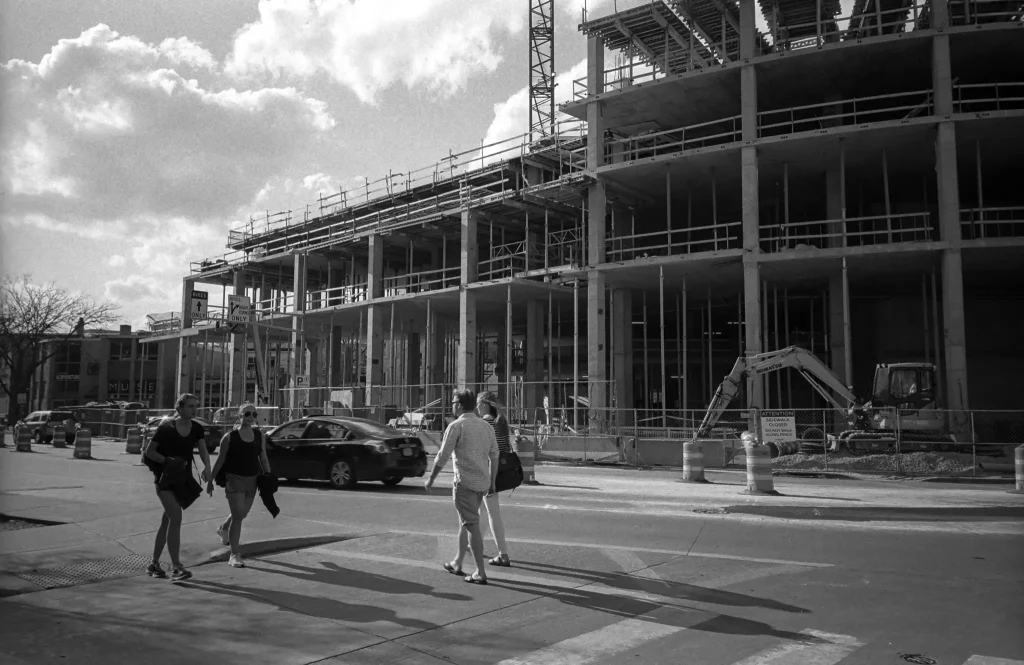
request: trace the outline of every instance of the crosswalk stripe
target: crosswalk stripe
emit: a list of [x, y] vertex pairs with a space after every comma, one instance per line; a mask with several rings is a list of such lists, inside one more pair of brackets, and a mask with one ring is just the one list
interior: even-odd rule
[[864, 644], [853, 637], [807, 629], [800, 632], [805, 635], [825, 642], [813, 642], [809, 641], [791, 642], [767, 649], [735, 663], [733, 665], [833, 665]]
[[1024, 665], [1024, 661], [1004, 658], [977, 655], [973, 655], [962, 665]]
[[499, 665], [584, 665], [629, 649], [652, 640], [663, 638], [684, 630], [682, 627], [673, 626], [637, 619], [627, 619], [603, 628], [571, 638], [521, 656], [500, 661]]
[[658, 581], [662, 579], [658, 573], [638, 556], [635, 552], [626, 550], [612, 549], [605, 549], [601, 552], [622, 568], [624, 572], [630, 575]]
[[744, 570], [705, 580], [699, 580], [694, 583], [699, 586], [711, 589], [718, 589], [737, 584], [776, 575], [789, 574], [801, 572], [806, 572], [806, 567], [798, 565], [775, 565], [770, 566]]

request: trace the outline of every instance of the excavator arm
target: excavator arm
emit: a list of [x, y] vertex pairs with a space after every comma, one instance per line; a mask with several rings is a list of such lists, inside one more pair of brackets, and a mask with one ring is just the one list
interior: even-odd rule
[[[763, 374], [789, 367], [796, 369], [811, 385], [817, 392], [837, 409], [845, 413], [858, 403], [856, 397], [828, 367], [812, 353], [799, 347], [792, 346], [780, 350], [738, 358], [732, 370], [716, 391], [701, 424], [695, 432], [694, 440], [708, 435], [732, 400], [736, 397], [744, 380], [750, 375]], [[833, 391], [845, 400], [845, 404], [840, 401], [829, 391]]]

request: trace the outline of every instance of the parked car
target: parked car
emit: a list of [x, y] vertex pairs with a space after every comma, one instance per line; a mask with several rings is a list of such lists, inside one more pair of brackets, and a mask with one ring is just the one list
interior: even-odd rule
[[[219, 446], [220, 441], [226, 429], [213, 424], [202, 418], [197, 417], [192, 419], [204, 428], [204, 436], [206, 443], [208, 452], [212, 454], [216, 451]], [[173, 413], [167, 415], [149, 419], [142, 428], [143, 440], [148, 442], [152, 437], [160, 423], [169, 418], [173, 418], [175, 414]]]
[[66, 419], [72, 418], [72, 413], [69, 411], [38, 411], [30, 413], [21, 423], [21, 426], [28, 427], [32, 434], [33, 443], [39, 445], [52, 443], [54, 430], [53, 429], [54, 425], [62, 424]]
[[306, 479], [327, 480], [336, 488], [351, 488], [359, 481], [380, 481], [387, 485], [397, 485], [403, 478], [424, 476], [427, 465], [427, 455], [419, 439], [371, 420], [334, 416], [314, 416], [289, 421], [266, 433], [266, 443], [268, 458], [275, 475], [290, 480]]

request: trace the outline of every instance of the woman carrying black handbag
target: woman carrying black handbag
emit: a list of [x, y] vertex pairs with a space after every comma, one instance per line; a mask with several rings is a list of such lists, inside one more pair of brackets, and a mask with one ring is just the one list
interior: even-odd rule
[[[510, 442], [510, 435], [507, 419], [499, 413], [499, 407], [496, 395], [490, 391], [484, 391], [477, 394], [477, 413], [492, 426], [498, 443], [499, 454], [504, 456], [513, 452]], [[485, 495], [483, 504], [486, 510], [491, 531], [498, 550], [497, 556], [489, 560], [490, 565], [510, 567], [510, 561], [503, 522], [501, 517], [498, 493]]]

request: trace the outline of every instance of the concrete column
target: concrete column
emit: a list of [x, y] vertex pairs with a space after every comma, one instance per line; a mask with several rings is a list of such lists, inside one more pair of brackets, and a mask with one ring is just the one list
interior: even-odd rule
[[[422, 360], [421, 339], [419, 332], [409, 332], [406, 336], [406, 353], [403, 361], [407, 369], [407, 379], [406, 383], [410, 385], [408, 398], [410, 407], [417, 408], [423, 405], [423, 390], [420, 386], [423, 364]], [[419, 328], [414, 320], [410, 320], [410, 330], [415, 330]]]
[[338, 386], [343, 384], [342, 373], [343, 362], [342, 339], [343, 332], [341, 326], [331, 326], [329, 333], [329, 356], [331, 360], [330, 366], [328, 369], [328, 386]]
[[478, 216], [476, 212], [469, 210], [462, 212], [461, 227], [459, 339], [456, 378], [459, 389], [474, 389], [478, 380], [477, 371], [477, 333], [476, 294], [466, 289], [477, 279], [479, 263], [478, 258], [478, 238], [477, 234]]
[[[444, 383], [445, 376], [444, 371], [445, 340], [442, 333], [443, 329], [439, 315], [429, 307], [426, 322], [427, 330], [425, 342], [426, 358], [426, 381], [428, 385], [425, 397], [426, 403], [430, 403], [442, 397], [440, 385]], [[443, 411], [449, 405], [443, 403], [439, 405]]]
[[543, 352], [546, 335], [544, 324], [544, 315], [547, 305], [546, 300], [532, 299], [527, 302], [526, 316], [527, 320], [527, 330], [525, 344], [526, 359], [525, 374], [525, 396], [526, 418], [528, 422], [544, 421], [536, 416], [543, 405], [544, 386], [542, 382], [544, 378]]
[[183, 281], [181, 311], [181, 325], [182, 329], [194, 327], [190, 314], [191, 300], [191, 293], [195, 286], [195, 280], [185, 279]]
[[944, 251], [942, 269], [942, 313], [944, 341], [944, 358], [945, 382], [946, 408], [955, 411], [969, 410], [964, 303], [962, 268], [962, 256], [959, 248], [951, 248]]
[[612, 320], [614, 345], [613, 354], [616, 402], [617, 406], [617, 424], [621, 426], [633, 425], [634, 389], [633, 341], [632, 320], [632, 290], [627, 288], [618, 288], [613, 291]]
[[587, 280], [587, 360], [590, 406], [591, 404], [590, 422], [593, 427], [608, 420], [607, 374], [606, 327], [606, 280], [604, 274], [596, 270], [589, 270]]
[[[954, 111], [949, 36], [944, 34], [933, 36], [932, 66], [935, 115], [944, 120], [938, 124], [936, 140], [936, 165], [940, 238], [948, 243], [942, 258], [942, 309], [943, 313], [944, 357], [946, 407], [952, 410], [969, 410], [966, 356], [966, 341], [961, 247], [962, 243], [955, 125], [950, 119]], [[948, 27], [948, 9], [946, 0], [940, 0], [932, 5], [932, 23], [939, 28]]]
[[[381, 401], [381, 391], [383, 380], [384, 337], [386, 324], [384, 306], [372, 304], [367, 308], [366, 327], [366, 365], [365, 404], [370, 407], [377, 407], [378, 418], [383, 418], [383, 411]], [[383, 281], [384, 271], [383, 260], [384, 238], [379, 235], [372, 235], [368, 241], [367, 274], [367, 294], [370, 304], [383, 297]]]
[[[247, 338], [246, 333], [234, 333], [229, 335], [230, 356], [228, 360], [228, 385], [229, 405], [240, 405], [245, 399], [245, 368], [247, 352], [245, 347]], [[233, 274], [233, 293], [240, 296], [245, 294], [245, 275], [243, 271], [239, 270]]]
[[[591, 102], [587, 108], [588, 133], [587, 170], [593, 170], [604, 164], [604, 132], [603, 109], [600, 102]], [[587, 82], [589, 95], [593, 96], [603, 92], [604, 84], [604, 46], [602, 40], [598, 37], [588, 37], [588, 57]]]
[[[826, 168], [826, 215], [829, 220], [844, 220], [847, 216], [846, 204], [845, 147], [840, 138], [840, 152], [838, 162], [834, 162]], [[844, 221], [837, 221], [827, 225], [832, 236], [826, 245], [832, 247], [842, 247], [844, 244], [843, 239]]]
[[746, 61], [759, 54], [755, 53], [756, 46], [756, 14], [758, 10], [756, 4], [756, 0], [740, 0], [739, 5], [740, 33], [740, 56], [741, 60]]
[[[751, 146], [741, 148], [742, 174], [741, 178], [742, 198], [743, 232], [744, 322], [744, 348], [747, 357], [763, 352], [761, 336], [761, 292], [759, 232], [758, 159], [756, 149]], [[757, 377], [748, 375], [746, 388], [747, 398], [747, 408], [762, 408], [764, 404], [763, 382]], [[751, 413], [751, 421], [747, 426], [753, 429], [757, 426]]]
[[[307, 274], [307, 266], [305, 253], [296, 252], [293, 258], [293, 311], [300, 315], [292, 317], [292, 327], [290, 357], [290, 369], [292, 373], [290, 387], [295, 388], [297, 384], [297, 377], [306, 375], [304, 340], [305, 309]], [[296, 390], [290, 390], [288, 400], [288, 407], [293, 409], [299, 407], [302, 400]]]
[[846, 323], [849, 315], [844, 307], [848, 299], [841, 272], [829, 277], [828, 317], [829, 321], [828, 335], [829, 343], [829, 365], [838, 378], [847, 386], [851, 385], [853, 379], [848, 370], [846, 361], [847, 355], [847, 336]]
[[457, 360], [457, 386], [460, 390], [469, 389], [474, 389], [478, 380], [477, 371], [477, 338], [476, 293], [468, 290], [463, 286], [460, 290], [459, 337], [459, 348]]

